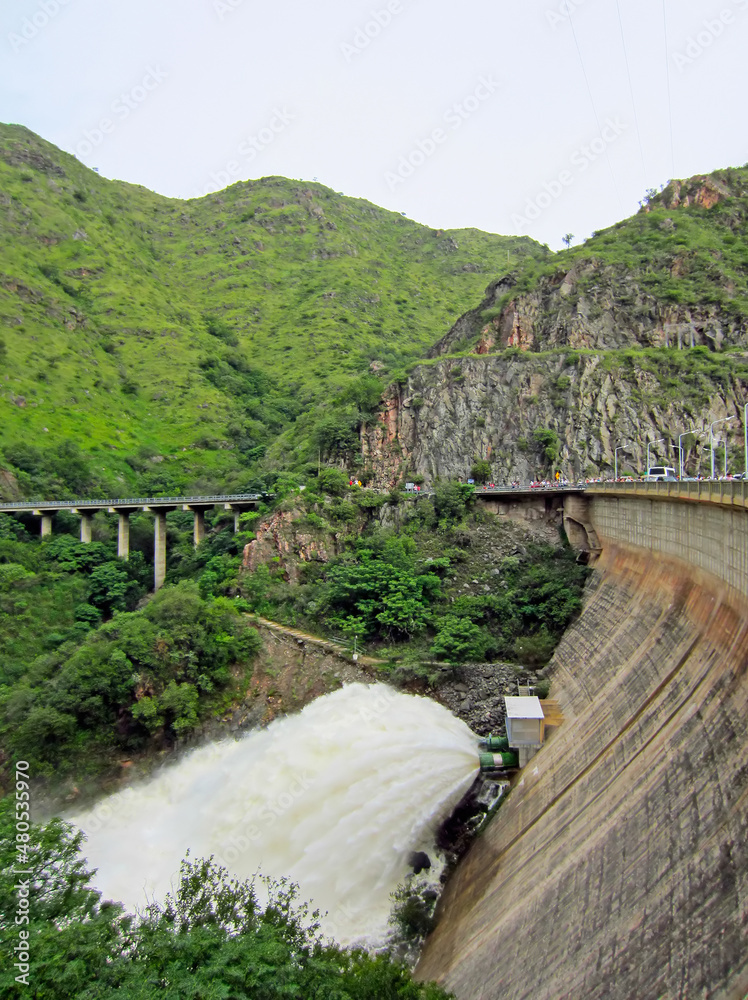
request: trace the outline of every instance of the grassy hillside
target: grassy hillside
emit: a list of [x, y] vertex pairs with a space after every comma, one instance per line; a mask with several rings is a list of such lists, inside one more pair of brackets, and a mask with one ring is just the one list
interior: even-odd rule
[[[67, 439], [93, 455], [85, 490], [98, 475], [102, 488], [119, 492], [132, 488], [140, 475], [153, 490], [221, 484], [252, 467], [278, 433], [317, 402], [335, 397], [357, 378], [368, 375], [364, 396], [377, 395], [372, 376], [418, 356], [478, 297], [489, 280], [527, 256], [548, 253], [528, 239], [503, 238], [476, 231], [437, 232], [361, 200], [342, 197], [320, 185], [275, 178], [240, 183], [220, 193], [187, 202], [164, 198], [132, 185], [106, 180], [20, 126], [0, 126], [0, 447], [10, 465], [33, 475], [21, 489], [60, 488], [76, 493], [74, 485], [51, 475], [42, 456], [27, 450], [30, 442], [46, 453]], [[309, 457], [320, 449], [309, 429]], [[350, 403], [362, 405], [355, 391]]]

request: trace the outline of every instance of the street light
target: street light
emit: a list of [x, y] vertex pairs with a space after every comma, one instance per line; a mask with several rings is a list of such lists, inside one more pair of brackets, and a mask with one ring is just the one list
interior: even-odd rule
[[[714, 437], [713, 430], [715, 426], [724, 422], [727, 422], [735, 418], [731, 416], [729, 417], [720, 419], [711, 423], [710, 428], [710, 439], [711, 461], [711, 479], [715, 479], [715, 468], [714, 445]], [[726, 473], [726, 445], [725, 447], [725, 475]]]
[[[679, 435], [678, 440], [679, 462], [680, 479], [683, 479], [684, 472], [683, 457], [683, 453], [681, 445], [681, 438], [697, 431], [696, 427], [691, 429]], [[698, 434], [704, 433], [702, 430]]]
[[615, 480], [619, 479], [618, 478], [618, 474], [617, 455], [618, 451], [623, 451], [626, 446], [620, 446], [615, 449], [614, 456], [614, 469], [615, 467], [614, 476]]
[[653, 442], [647, 442], [647, 468], [646, 475], [649, 475], [650, 463], [650, 450], [651, 444], [655, 445], [662, 442], [667, 439], [657, 439]]

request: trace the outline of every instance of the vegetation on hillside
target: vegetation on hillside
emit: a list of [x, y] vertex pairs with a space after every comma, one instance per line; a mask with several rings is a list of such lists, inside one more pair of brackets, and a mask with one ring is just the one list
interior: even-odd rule
[[0, 513], [0, 741], [5, 757], [30, 761], [36, 777], [98, 778], [124, 756], [170, 746], [231, 700], [239, 684], [250, 676], [252, 658], [259, 648], [257, 632], [248, 625], [241, 602], [212, 593], [218, 582], [226, 590], [228, 577], [237, 575], [236, 537], [219, 530], [196, 555], [179, 529], [179, 515], [170, 527], [177, 555], [169, 583], [140, 610], [136, 609], [152, 573], [140, 549], [135, 548], [128, 563], [117, 559], [111, 542], [81, 543], [64, 531], [43, 540], [33, 539], [18, 521]]
[[[98, 487], [109, 495], [239, 487], [278, 435], [304, 413], [302, 462], [347, 447], [361, 404], [382, 392], [375, 376], [418, 356], [480, 294], [488, 279], [528, 255], [549, 252], [528, 239], [506, 238], [469, 230], [450, 233], [432, 230], [359, 199], [345, 198], [320, 185], [275, 177], [235, 184], [225, 191], [187, 202], [164, 198], [137, 186], [106, 180], [20, 126], [0, 126], [0, 446], [0, 468], [46, 474], [50, 453], [66, 441], [76, 442], [90, 459], [87, 478], [69, 489]], [[37, 454], [17, 462], [19, 446], [32, 441]], [[369, 377], [358, 391], [350, 383]]]
[[[299, 899], [295, 885], [261, 878], [241, 884], [212, 861], [184, 859], [176, 892], [150, 906], [140, 920], [125, 914], [119, 904], [105, 901], [91, 885], [92, 874], [80, 854], [83, 835], [57, 819], [42, 827], [32, 824], [20, 852], [16, 830], [17, 811], [10, 795], [0, 803], [0, 947], [8, 958], [0, 970], [0, 996], [11, 997], [30, 987], [34, 996], [48, 1000], [102, 1000], [124, 995], [133, 1000], [150, 1000], [154, 993], [171, 998], [231, 998], [254, 1000], [448, 1000], [450, 995], [434, 984], [415, 983], [406, 968], [386, 956], [343, 950], [321, 937], [316, 917]], [[24, 868], [23, 909], [20, 904], [18, 867]], [[19, 925], [13, 921], [18, 912], [29, 918]]]
[[579, 611], [586, 570], [564, 539], [553, 545], [519, 541], [518, 528], [502, 524], [473, 506], [471, 486], [448, 481], [435, 486], [433, 497], [409, 498], [395, 491], [388, 496], [354, 487], [341, 496], [329, 495], [322, 482], [311, 477], [287, 497], [284, 507], [297, 515], [301, 530], [314, 533], [321, 548], [334, 536], [344, 551], [328, 560], [304, 563], [299, 584], [288, 584], [282, 564], [264, 563], [242, 579], [240, 588], [251, 609], [264, 616], [315, 631], [356, 638], [397, 658], [435, 660], [450, 664], [500, 658], [535, 666], [546, 663], [566, 627]]

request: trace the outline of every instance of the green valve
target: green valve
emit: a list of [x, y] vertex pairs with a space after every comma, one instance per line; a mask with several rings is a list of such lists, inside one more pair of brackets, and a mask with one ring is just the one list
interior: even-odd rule
[[486, 739], [482, 741], [483, 745], [487, 751], [495, 752], [498, 751], [505, 751], [509, 749], [509, 742], [507, 737], [494, 736], [493, 734], [490, 734]]
[[479, 763], [481, 771], [485, 771], [503, 768], [518, 768], [518, 754], [511, 752], [496, 752], [494, 753], [483, 753], [479, 755]]

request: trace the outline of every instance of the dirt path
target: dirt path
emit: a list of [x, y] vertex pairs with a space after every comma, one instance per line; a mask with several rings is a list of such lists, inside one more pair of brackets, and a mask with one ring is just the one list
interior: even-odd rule
[[[343, 656], [353, 661], [353, 655], [347, 645], [330, 639], [314, 636], [310, 634], [261, 617], [257, 615], [247, 614], [249, 619], [271, 630], [305, 642], [314, 644]], [[387, 661], [371, 657], [363, 656], [359, 654], [357, 662], [362, 665], [376, 665], [386, 663]]]

